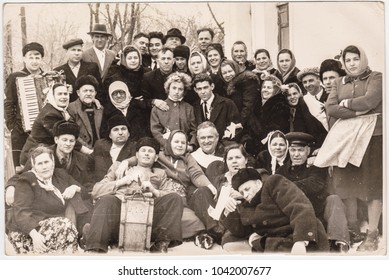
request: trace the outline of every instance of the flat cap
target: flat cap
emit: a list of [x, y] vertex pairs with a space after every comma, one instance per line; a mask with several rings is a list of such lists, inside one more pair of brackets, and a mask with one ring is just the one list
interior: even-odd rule
[[58, 137], [59, 136], [66, 134], [73, 135], [76, 137], [74, 138], [78, 138], [80, 131], [80, 130], [79, 126], [75, 123], [71, 121], [62, 120], [57, 122], [56, 122], [53, 127], [53, 135]]
[[318, 67], [312, 67], [310, 68], [305, 68], [302, 70], [298, 72], [297, 77], [300, 81], [307, 75], [314, 75], [320, 78], [319, 69]]
[[295, 145], [300, 146], [308, 146], [314, 143], [315, 140], [313, 136], [309, 134], [302, 132], [289, 132], [291, 133], [287, 133], [285, 136], [289, 143], [289, 146]]
[[256, 169], [252, 168], [241, 168], [232, 178], [232, 188], [236, 190], [238, 190], [240, 186], [248, 181], [253, 180], [261, 180], [261, 176], [259, 172]]
[[27, 44], [22, 48], [22, 52], [23, 56], [25, 56], [27, 52], [32, 51], [38, 51], [44, 58], [44, 49], [42, 45], [36, 42], [32, 42]]
[[79, 38], [74, 38], [76, 39], [72, 39], [66, 42], [62, 45], [63, 48], [67, 50], [68, 49], [74, 46], [79, 45], [83, 45], [83, 40]]

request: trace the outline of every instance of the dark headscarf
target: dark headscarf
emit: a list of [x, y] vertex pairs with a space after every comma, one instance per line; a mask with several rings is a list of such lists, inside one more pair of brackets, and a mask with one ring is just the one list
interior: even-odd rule
[[218, 74], [222, 80], [222, 81], [226, 82], [223, 77], [221, 71], [222, 65], [225, 64], [231, 66], [231, 67], [234, 71], [236, 75], [235, 76], [242, 72], [241, 67], [240, 68], [239, 64], [232, 60], [226, 59], [222, 59], [219, 69]]
[[120, 59], [120, 64], [124, 66], [128, 69], [128, 64], [127, 66], [126, 58], [127, 54], [134, 51], [137, 52], [139, 59], [139, 64], [137, 68], [135, 69], [131, 69], [132, 71], [136, 71], [140, 69], [142, 65], [142, 56], [140, 51], [139, 50], [139, 49], [132, 45], [127, 45], [129, 46], [125, 46], [122, 52]]
[[171, 144], [173, 137], [176, 133], [181, 133], [185, 135], [185, 138], [187, 138], [187, 137], [184, 131], [180, 130], [175, 130], [171, 131], [170, 135], [167, 140], [164, 149], [164, 154], [167, 156], [169, 156], [176, 160], [181, 159], [185, 161], [185, 155], [186, 153], [180, 156], [175, 155], [173, 152]]

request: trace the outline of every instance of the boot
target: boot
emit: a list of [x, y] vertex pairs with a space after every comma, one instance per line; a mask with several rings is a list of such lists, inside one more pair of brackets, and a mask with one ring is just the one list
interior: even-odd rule
[[367, 234], [365, 240], [358, 246], [357, 251], [361, 252], [376, 251], [378, 248], [378, 229], [377, 229], [373, 231], [371, 231], [367, 230]]

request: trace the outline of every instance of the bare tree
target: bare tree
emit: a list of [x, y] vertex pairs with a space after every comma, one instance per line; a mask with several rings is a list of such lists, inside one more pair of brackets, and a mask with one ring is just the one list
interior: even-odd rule
[[214, 14], [212, 9], [209, 3], [207, 1], [207, 6], [211, 14], [213, 19], [220, 30], [220, 31], [224, 36], [225, 34], [225, 33], [223, 25], [224, 24], [223, 22], [221, 23], [217, 20], [215, 14]]
[[3, 75], [4, 81], [9, 74], [13, 72], [12, 49], [12, 30], [11, 21], [8, 21], [5, 27], [5, 31], [4, 36], [5, 40], [4, 41], [4, 51], [5, 57], [4, 62], [4, 66], [3, 71], [4, 69]]
[[88, 3], [88, 5], [90, 12], [90, 31], [92, 30], [94, 23], [100, 23], [100, 3], [95, 3], [95, 8], [93, 8], [93, 3]]
[[21, 24], [22, 40], [22, 46], [26, 45], [27, 43], [27, 33], [26, 22], [25, 7], [23, 6], [21, 6], [20, 9]]

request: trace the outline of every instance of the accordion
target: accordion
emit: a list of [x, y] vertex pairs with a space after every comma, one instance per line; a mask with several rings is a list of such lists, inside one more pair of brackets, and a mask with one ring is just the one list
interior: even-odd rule
[[31, 131], [33, 124], [39, 113], [41, 109], [46, 103], [46, 97], [49, 89], [53, 84], [58, 82], [65, 84], [66, 77], [62, 73], [58, 72], [51, 72], [43, 75], [20, 77], [16, 78], [16, 85], [19, 105], [23, 130], [27, 132]]

